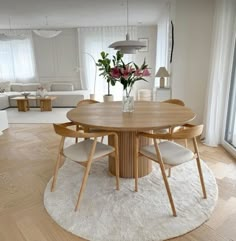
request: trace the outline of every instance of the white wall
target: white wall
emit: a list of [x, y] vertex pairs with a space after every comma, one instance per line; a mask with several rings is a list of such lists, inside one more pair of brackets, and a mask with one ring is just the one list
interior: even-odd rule
[[157, 26], [139, 26], [137, 36], [138, 34], [138, 38], [144, 38], [148, 39], [148, 46], [147, 51], [143, 52], [144, 51], [138, 51], [135, 57], [135, 61], [140, 65], [142, 64], [144, 59], [146, 59], [146, 64], [147, 62], [149, 69], [150, 67], [151, 76], [147, 78], [148, 82], [143, 81], [139, 81], [135, 83], [135, 88], [137, 89], [144, 88], [153, 89], [155, 76], [156, 55], [156, 48], [157, 30]]
[[77, 59], [78, 54], [77, 47], [77, 34], [76, 29], [64, 29], [61, 34], [53, 38], [43, 38], [35, 34], [33, 36], [35, 52], [36, 64], [37, 66], [38, 78], [41, 83], [50, 82], [74, 82], [75, 88], [80, 89], [79, 78], [79, 74], [76, 70], [76, 66], [78, 66]]
[[203, 123], [203, 117], [205, 97], [205, 91], [209, 75], [210, 54], [211, 48], [214, 4], [214, 0], [177, 0], [174, 13], [175, 17], [174, 21], [175, 44], [173, 56], [173, 61], [171, 65], [172, 96], [172, 98], [179, 98], [183, 100], [187, 106], [191, 108], [197, 115], [194, 121], [196, 123]]
[[[71, 82], [76, 83], [76, 88], [80, 89], [79, 78], [79, 74], [76, 70], [76, 66], [78, 66], [78, 58], [77, 37], [77, 33], [76, 29], [63, 29], [61, 34], [53, 38], [49, 39], [44, 38], [40, 37], [35, 34], [33, 36], [35, 51], [35, 55], [38, 74], [38, 78], [41, 83], [52, 82]], [[144, 58], [146, 58], [146, 62], [149, 66], [152, 75], [148, 78], [148, 82], [140, 81], [135, 84], [135, 89], [142, 88], [153, 88], [153, 82], [155, 73], [155, 65], [156, 41], [157, 31], [156, 26], [138, 26], [138, 38], [144, 38], [148, 39], [148, 50], [144, 52], [138, 51], [135, 56], [135, 62], [140, 66], [143, 62]]]

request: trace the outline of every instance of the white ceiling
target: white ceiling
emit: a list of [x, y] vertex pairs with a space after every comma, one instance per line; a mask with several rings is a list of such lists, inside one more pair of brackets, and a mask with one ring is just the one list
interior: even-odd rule
[[[81, 26], [93, 26], [126, 25], [127, 21], [127, 0], [0, 0], [0, 29], [23, 29], [46, 28], [71, 28]], [[128, 13], [129, 25], [156, 25], [161, 13], [168, 7], [168, 0], [129, 0], [128, 3], [129, 9]]]

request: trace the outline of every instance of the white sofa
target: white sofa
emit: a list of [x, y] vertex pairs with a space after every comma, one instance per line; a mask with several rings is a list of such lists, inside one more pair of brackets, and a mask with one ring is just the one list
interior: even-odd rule
[[[88, 90], [74, 90], [73, 83], [53, 83], [49, 84], [31, 83], [14, 83], [10, 84], [9, 82], [0, 82], [0, 88], [6, 90], [2, 93], [0, 93], [0, 109], [5, 109], [9, 107], [17, 107], [16, 100], [10, 99], [17, 96], [22, 96], [22, 93], [29, 92], [31, 96], [36, 96], [37, 91], [40, 87], [46, 89], [46, 95], [50, 96], [54, 96], [58, 97], [52, 102], [53, 107], [76, 107], [77, 103], [81, 100], [89, 98], [89, 94]], [[36, 101], [30, 99], [30, 107], [36, 107]]]

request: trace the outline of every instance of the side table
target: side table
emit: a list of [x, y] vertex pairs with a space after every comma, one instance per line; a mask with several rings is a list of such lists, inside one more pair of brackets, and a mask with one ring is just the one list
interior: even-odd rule
[[30, 110], [29, 103], [29, 99], [24, 97], [13, 97], [15, 98], [11, 98], [17, 101], [17, 103], [18, 111], [22, 111], [25, 112]]
[[49, 97], [40, 98], [38, 99], [40, 104], [40, 109], [42, 112], [45, 111], [52, 111], [52, 101], [56, 99], [56, 97], [54, 96], [47, 96]]

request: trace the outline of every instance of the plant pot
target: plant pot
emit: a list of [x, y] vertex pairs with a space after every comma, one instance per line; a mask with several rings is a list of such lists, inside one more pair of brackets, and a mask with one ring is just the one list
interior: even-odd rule
[[104, 95], [103, 98], [104, 102], [109, 102], [113, 101], [113, 95]]
[[91, 100], [95, 100], [95, 94], [90, 94], [90, 98]]

